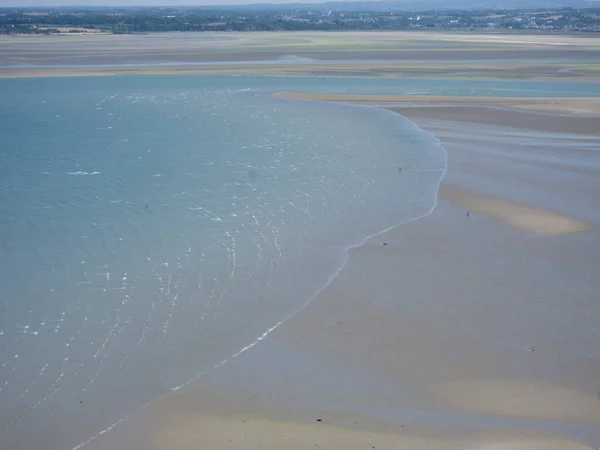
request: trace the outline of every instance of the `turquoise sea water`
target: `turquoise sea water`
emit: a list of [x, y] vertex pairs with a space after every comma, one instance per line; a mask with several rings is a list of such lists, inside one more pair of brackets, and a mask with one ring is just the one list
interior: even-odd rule
[[348, 248], [385, 229], [429, 213], [435, 205], [438, 185], [446, 167], [446, 154], [435, 139], [395, 113], [366, 107], [283, 100], [270, 95], [277, 90], [295, 91], [461, 95], [542, 95], [550, 91], [570, 96], [587, 95], [582, 85], [487, 82], [470, 83], [346, 78], [211, 76], [125, 76], [0, 80], [0, 270], [0, 448], [74, 448], [159, 397], [195, 379], [262, 339], [270, 330], [302, 308], [344, 265]]

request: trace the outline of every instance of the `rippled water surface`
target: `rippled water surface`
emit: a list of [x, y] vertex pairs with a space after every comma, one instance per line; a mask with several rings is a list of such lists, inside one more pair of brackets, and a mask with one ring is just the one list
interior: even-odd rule
[[[0, 448], [73, 448], [159, 396], [186, 383], [245, 348], [302, 307], [343, 266], [349, 246], [361, 243], [367, 236], [429, 212], [435, 203], [437, 184], [445, 168], [445, 153], [435, 139], [396, 114], [371, 108], [280, 100], [269, 94], [271, 89], [325, 89], [322, 80], [181, 76], [134, 76], [62, 79], [0, 80], [2, 103], [0, 110], [0, 269]], [[338, 79], [336, 88], [360, 89], [356, 80]]]

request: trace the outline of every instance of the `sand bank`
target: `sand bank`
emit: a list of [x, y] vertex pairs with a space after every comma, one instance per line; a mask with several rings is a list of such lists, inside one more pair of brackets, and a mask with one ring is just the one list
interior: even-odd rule
[[461, 380], [449, 385], [439, 387], [438, 391], [443, 399], [449, 404], [462, 410], [481, 412], [502, 415], [517, 415], [521, 417], [538, 419], [543, 418], [550, 420], [589, 422], [600, 426], [600, 402], [597, 397], [586, 395], [580, 391], [555, 385], [541, 380], [524, 380], [491, 379], [487, 380]]
[[[111, 59], [107, 61], [91, 59], [96, 66], [68, 66], [62, 61], [49, 61], [47, 66], [27, 67], [27, 62], [3, 67], [0, 63], [0, 78], [63, 77], [129, 75], [222, 74], [256, 75], [337, 76], [398, 78], [412, 78], [463, 79], [480, 80], [489, 79], [596, 82], [600, 81], [600, 66], [591, 61], [576, 65], [561, 63], [512, 64], [500, 58], [499, 62], [478, 62], [485, 59], [483, 54], [474, 62], [464, 61], [458, 64], [454, 62], [432, 64], [428, 61], [417, 62], [403, 60], [406, 56], [383, 53], [378, 57], [390, 60], [386, 62], [372, 62], [363, 58], [371, 53], [346, 53], [333, 52], [326, 54], [319, 54], [317, 59], [313, 53], [298, 52], [284, 53], [279, 51], [253, 54], [243, 53], [236, 55], [228, 55], [229, 59], [222, 60], [222, 55], [205, 55], [205, 60], [179, 63], [161, 59], [155, 66], [141, 63], [133, 65]], [[288, 57], [306, 59], [300, 62], [286, 61]], [[535, 59], [535, 55], [524, 56], [525, 61], [529, 58]], [[156, 58], [167, 58], [169, 54], [165, 53]], [[347, 58], [346, 63], [334, 58]], [[598, 55], [585, 56], [592, 59]], [[234, 65], [229, 61], [237, 61]]]
[[[283, 98], [375, 104], [386, 106], [415, 106], [422, 115], [425, 106], [501, 107], [512, 109], [571, 115], [600, 115], [600, 98], [596, 97], [578, 98], [564, 98], [558, 97], [550, 99], [542, 97], [495, 97], [433, 96], [397, 95], [310, 94], [287, 92], [281, 92], [276, 94]], [[522, 123], [524, 116], [511, 117], [508, 113], [505, 117], [494, 120], [484, 116], [478, 119], [478, 123], [492, 123], [496, 124], [500, 121], [503, 126], [507, 120], [511, 120], [510, 126], [520, 125], [527, 129], [530, 123]], [[448, 109], [440, 111], [436, 109], [432, 114], [432, 117], [448, 120], [457, 111]], [[571, 125], [577, 122], [571, 118], [565, 118]], [[540, 120], [551, 126], [547, 117]], [[533, 121], [535, 116], [531, 115], [526, 120]], [[495, 113], [487, 111], [486, 116]], [[474, 116], [470, 116], [469, 121], [473, 121]], [[595, 117], [595, 122], [599, 119]], [[595, 131], [590, 127], [590, 131]]]
[[442, 186], [440, 190], [440, 198], [451, 202], [468, 210], [488, 215], [507, 224], [528, 232], [544, 234], [562, 234], [588, 231], [591, 227], [585, 222], [554, 211], [524, 205], [508, 200], [478, 195], [468, 191], [453, 187]]
[[[529, 436], [523, 433], [514, 433], [514, 437], [498, 436], [481, 434], [468, 441], [428, 438], [416, 436], [385, 433], [377, 433], [338, 428], [324, 422], [313, 424], [266, 420], [243, 416], [226, 417], [198, 415], [171, 417], [168, 425], [162, 424], [152, 437], [152, 441], [145, 444], [144, 448], [195, 450], [199, 448], [208, 448], [218, 450], [240, 449], [291, 450], [308, 450], [321, 449], [344, 450], [385, 449], [410, 450], [424, 448], [431, 450], [580, 450], [591, 450], [588, 446], [576, 441], [549, 435], [541, 436]], [[136, 441], [131, 448], [139, 448], [140, 441]]]
[[489, 33], [447, 33], [414, 31], [400, 32], [363, 32], [209, 33], [156, 33], [133, 35], [116, 35], [102, 34], [50, 36], [0, 36], [0, 77], [74, 76], [126, 74], [228, 73], [370, 76], [389, 77], [409, 77], [537, 79], [583, 80], [600, 81], [600, 38], [592, 35]]

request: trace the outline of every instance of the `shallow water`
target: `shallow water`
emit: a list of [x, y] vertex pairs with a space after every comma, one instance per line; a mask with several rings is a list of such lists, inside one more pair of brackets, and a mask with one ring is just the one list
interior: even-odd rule
[[[0, 299], [0, 443], [2, 448], [72, 448], [161, 395], [179, 387], [240, 351], [305, 305], [344, 264], [349, 246], [359, 244], [368, 236], [429, 212], [435, 206], [437, 185], [445, 167], [445, 153], [435, 139], [395, 113], [370, 108], [276, 99], [269, 89], [310, 89], [312, 80], [305, 78], [162, 76], [129, 76], [62, 79], [1, 80], [0, 226], [2, 295]], [[337, 80], [337, 88], [358, 89], [357, 80]], [[322, 78], [312, 82], [323, 89]]]

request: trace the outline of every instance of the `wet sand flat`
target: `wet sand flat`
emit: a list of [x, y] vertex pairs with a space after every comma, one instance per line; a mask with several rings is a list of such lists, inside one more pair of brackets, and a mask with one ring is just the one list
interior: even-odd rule
[[[212, 74], [323, 76], [346, 76], [396, 78], [402, 77], [409, 78], [424, 77], [431, 78], [480, 80], [485, 79], [582, 81], [597, 82], [600, 78], [600, 70], [586, 60], [575, 66], [559, 62], [537, 63], [533, 66], [526, 62], [512, 64], [503, 59], [489, 61], [482, 57], [480, 62], [470, 62], [467, 58], [457, 66], [453, 62], [432, 64], [427, 61], [417, 62], [406, 60], [404, 56], [385, 54], [380, 57], [390, 59], [385, 62], [374, 62], [364, 58], [371, 52], [343, 55], [338, 52], [332, 52], [330, 60], [316, 60], [311, 55], [305, 56], [294, 53], [292, 58], [307, 58], [307, 61], [288, 61], [289, 53], [282, 53], [254, 55], [242, 54], [239, 61], [233, 63], [228, 59], [221, 62], [217, 56], [208, 55], [206, 61], [158, 62], [154, 65], [143, 62], [128, 65], [125, 61], [98, 62], [88, 66], [50, 66], [28, 67], [27, 63], [0, 66], [0, 78], [55, 77], [100, 76], [125, 75]], [[352, 59], [350, 62], [334, 60], [342, 56]], [[526, 55], [522, 58], [536, 58], [536, 55]], [[597, 57], [598, 53], [592, 53], [589, 58]], [[254, 57], [251, 61], [242, 58]], [[506, 59], [514, 55], [506, 54]], [[319, 54], [319, 58], [327, 55]]]
[[491, 78], [524, 79], [598, 80], [600, 72], [598, 61], [600, 38], [590, 35], [445, 33], [408, 31], [404, 32], [319, 32], [255, 33], [162, 33], [133, 35], [13, 36], [0, 37], [0, 77], [75, 76], [141, 73], [222, 73], [354, 75], [395, 77], [430, 76], [453, 78]]
[[[537, 97], [487, 97], [396, 95], [346, 94], [326, 94], [279, 92], [278, 97], [293, 99], [331, 101], [374, 104], [388, 108], [412, 117], [424, 117], [428, 115], [446, 120], [475, 122], [499, 124], [515, 127], [539, 129], [545, 124], [547, 130], [552, 130], [556, 122], [568, 122], [562, 129], [572, 133], [582, 132], [586, 134], [597, 132], [597, 117], [600, 113], [600, 98], [596, 97], [579, 98], [557, 97], [553, 98]], [[567, 116], [552, 120], [538, 113], [553, 113]], [[590, 120], [575, 120], [571, 116], [591, 115]], [[535, 111], [539, 114], [520, 114], [510, 110]], [[509, 111], [493, 110], [493, 107], [509, 109]], [[572, 126], [578, 126], [577, 130], [573, 130]], [[485, 111], [476, 108], [486, 107]], [[435, 109], [427, 108], [434, 105]]]
[[352, 251], [347, 266], [310, 305], [275, 331], [259, 345], [187, 387], [149, 406], [140, 414], [90, 443], [89, 449], [128, 448], [171, 449], [206, 448], [406, 448], [507, 450], [594, 449], [600, 441], [600, 362], [597, 297], [600, 287], [595, 268], [600, 266], [599, 204], [600, 180], [599, 139], [592, 131], [599, 118], [570, 116], [558, 130], [551, 131], [559, 116], [520, 111], [516, 115], [535, 116], [515, 124], [512, 115], [472, 103], [448, 113], [445, 107], [394, 106], [396, 110], [438, 137], [448, 152], [448, 171], [441, 185], [439, 205], [430, 216], [410, 222], [369, 240], [365, 245]]

